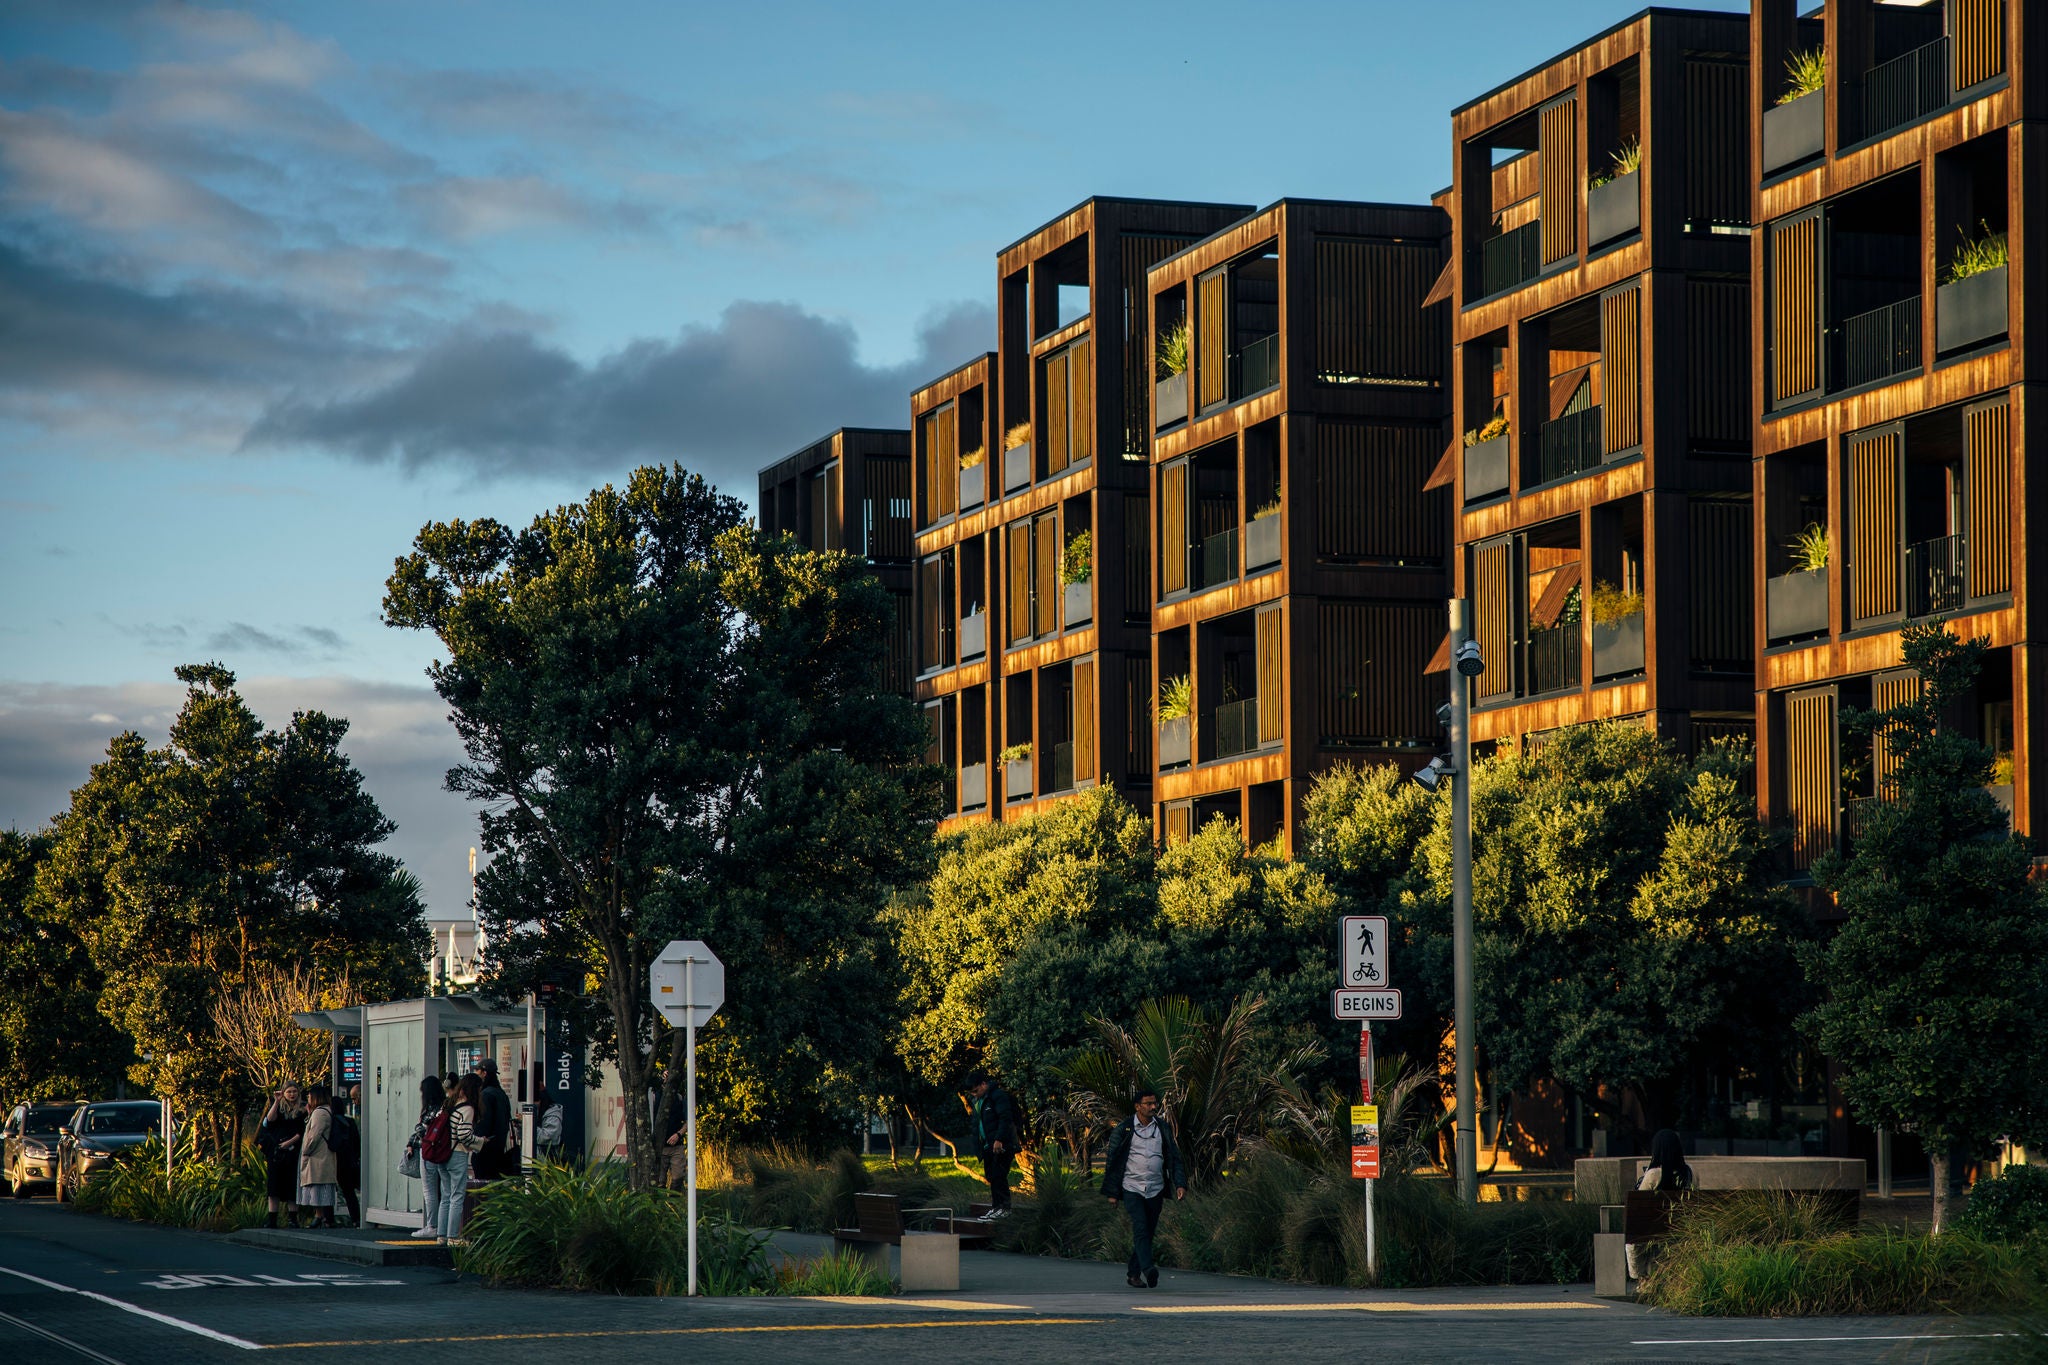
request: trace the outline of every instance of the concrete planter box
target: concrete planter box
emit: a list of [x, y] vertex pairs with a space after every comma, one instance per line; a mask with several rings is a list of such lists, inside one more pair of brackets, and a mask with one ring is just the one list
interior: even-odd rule
[[1187, 373], [1183, 372], [1155, 381], [1155, 429], [1162, 429], [1185, 421], [1188, 415], [1187, 398]]
[[1280, 514], [1273, 513], [1266, 516], [1255, 518], [1246, 525], [1245, 558], [1247, 570], [1278, 563], [1282, 555]]
[[1028, 442], [1005, 450], [1003, 456], [1003, 488], [1006, 493], [1028, 487], [1032, 481], [1033, 464], [1032, 445]]
[[988, 804], [988, 765], [984, 763], [965, 765], [959, 769], [959, 805], [963, 810], [984, 807]]
[[1004, 785], [1006, 802], [1029, 798], [1033, 793], [1032, 760], [1027, 758], [1004, 763]]
[[960, 469], [959, 488], [959, 506], [964, 510], [981, 505], [985, 500], [986, 462]]
[[1158, 763], [1161, 768], [1187, 765], [1191, 760], [1191, 717], [1160, 720], [1158, 727]]
[[1063, 584], [1063, 624], [1069, 628], [1092, 621], [1092, 581]]
[[1938, 286], [1936, 292], [1937, 351], [1948, 352], [1972, 346], [2006, 335], [2008, 329], [2008, 267], [1999, 267], [1957, 282]]
[[1763, 123], [1763, 173], [1769, 174], [1822, 154], [1825, 149], [1825, 129], [1824, 116], [1825, 90], [1810, 93], [1788, 103], [1765, 109]]
[[1512, 439], [1510, 432], [1464, 448], [1464, 499], [1469, 503], [1506, 492], [1510, 483], [1510, 454]]
[[960, 656], [963, 660], [984, 655], [986, 651], [986, 613], [977, 612], [960, 619], [958, 639]]
[[1766, 589], [1767, 637], [1773, 641], [1826, 633], [1828, 628], [1828, 573], [1826, 569], [1793, 572], [1767, 580]]
[[1596, 678], [1606, 678], [1641, 672], [1645, 665], [1644, 616], [1639, 612], [1618, 620], [1606, 623], [1595, 622], [1592, 628], [1594, 673]]
[[1588, 243], [1596, 246], [1640, 230], [1641, 222], [1639, 186], [1641, 177], [1636, 171], [1590, 188], [1588, 194]]

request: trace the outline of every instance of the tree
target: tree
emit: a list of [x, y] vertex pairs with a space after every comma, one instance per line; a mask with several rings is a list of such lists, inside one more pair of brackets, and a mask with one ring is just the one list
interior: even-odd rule
[[[515, 532], [492, 520], [428, 524], [388, 580], [383, 616], [389, 625], [434, 632], [447, 656], [428, 671], [462, 739], [468, 761], [448, 773], [448, 787], [482, 803], [482, 843], [493, 859], [478, 881], [478, 917], [497, 953], [493, 983], [513, 991], [568, 964], [594, 979], [601, 1007], [584, 1012], [631, 1098], [651, 1090], [659, 1044], [661, 1106], [680, 1081], [681, 1034], [669, 1037], [647, 1001], [648, 964], [670, 936], [704, 937], [728, 964], [727, 1007], [705, 1037], [711, 1107], [735, 1134], [809, 1122], [870, 1063], [882, 1031], [860, 1008], [889, 994], [876, 978], [879, 907], [891, 883], [918, 871], [923, 822], [936, 815], [936, 772], [917, 761], [926, 739], [921, 717], [879, 685], [891, 608], [886, 592], [852, 555], [814, 553], [743, 527], [743, 506], [682, 469], [647, 467]], [[634, 1180], [653, 1180], [658, 1154], [646, 1106], [626, 1105]]]
[[1847, 856], [1827, 853], [1813, 867], [1816, 884], [1833, 894], [1844, 919], [1832, 941], [1808, 957], [1809, 970], [1826, 997], [1803, 1022], [1838, 1069], [1843, 1096], [1866, 1123], [1919, 1133], [1933, 1165], [1936, 1230], [1946, 1222], [1954, 1195], [1955, 1161], [1988, 1155], [2002, 1137], [2032, 1143], [2048, 1136], [2048, 1064], [2040, 1043], [2048, 1027], [2048, 904], [2033, 881], [2030, 842], [2008, 833], [2005, 816], [1986, 790], [1992, 754], [1942, 717], [1967, 698], [1986, 650], [1983, 640], [1958, 641], [1943, 624], [1922, 624], [1903, 630], [1902, 659], [1921, 677], [1919, 696], [1885, 711], [1847, 716], [1849, 726], [1887, 751], [1889, 773]]
[[241, 1064], [259, 1094], [270, 1094], [288, 1082], [304, 1083], [307, 1078], [321, 1074], [329, 1059], [330, 1035], [301, 1027], [292, 1020], [295, 1013], [359, 1003], [360, 998], [349, 985], [345, 971], [333, 982], [323, 982], [319, 974], [303, 964], [284, 967], [265, 962], [252, 965], [239, 983], [223, 988], [210, 1004], [209, 1015], [216, 1037]]
[[298, 712], [282, 730], [267, 729], [236, 693], [234, 674], [217, 663], [178, 668], [189, 690], [166, 747], [152, 751], [133, 731], [116, 737], [52, 828], [49, 857], [37, 873], [37, 893], [79, 936], [102, 983], [99, 1012], [130, 1038], [141, 1057], [130, 1077], [198, 1118], [217, 1146], [253, 1094], [249, 1065], [217, 1037], [210, 1012], [216, 993], [238, 989], [264, 966], [306, 966], [330, 978], [346, 971], [366, 992], [416, 994], [428, 943], [416, 885], [401, 877], [397, 861], [375, 849], [392, 830], [341, 748], [348, 722], [316, 712]]
[[99, 1011], [101, 981], [73, 924], [37, 893], [36, 872], [49, 855], [48, 837], [0, 830], [0, 1095], [8, 1102], [94, 1097], [108, 1093], [134, 1060], [127, 1040]]

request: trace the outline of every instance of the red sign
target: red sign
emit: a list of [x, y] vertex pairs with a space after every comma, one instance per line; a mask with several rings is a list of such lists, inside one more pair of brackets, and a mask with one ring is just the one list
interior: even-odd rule
[[1372, 1077], [1371, 1073], [1372, 1057], [1370, 1024], [1361, 1024], [1359, 1054], [1359, 1073], [1361, 1096], [1361, 1103], [1372, 1104]]
[[1379, 1175], [1380, 1148], [1376, 1145], [1352, 1148], [1352, 1177], [1364, 1179], [1377, 1179]]
[[1378, 1179], [1380, 1164], [1379, 1121], [1376, 1105], [1360, 1105], [1351, 1107], [1352, 1173], [1353, 1178]]

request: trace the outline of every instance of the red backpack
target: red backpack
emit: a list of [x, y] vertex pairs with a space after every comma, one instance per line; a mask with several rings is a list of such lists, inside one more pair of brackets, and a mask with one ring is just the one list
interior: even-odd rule
[[421, 1156], [423, 1160], [437, 1164], [445, 1164], [451, 1159], [453, 1148], [452, 1127], [448, 1111], [442, 1110], [435, 1113], [426, 1126], [421, 1145]]

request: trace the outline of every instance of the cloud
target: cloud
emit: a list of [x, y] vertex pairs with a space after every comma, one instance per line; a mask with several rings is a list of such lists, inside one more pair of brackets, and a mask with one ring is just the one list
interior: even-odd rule
[[449, 177], [408, 186], [401, 195], [439, 235], [461, 241], [538, 228], [648, 231], [658, 218], [652, 207], [621, 199], [607, 207], [536, 175], [507, 177]]
[[345, 641], [338, 633], [327, 627], [302, 626], [275, 631], [265, 630], [244, 622], [234, 622], [208, 636], [205, 648], [218, 654], [231, 655], [248, 652], [295, 658], [318, 652], [331, 655], [345, 650]]
[[841, 425], [904, 426], [909, 389], [993, 345], [993, 311], [980, 304], [960, 304], [926, 317], [912, 361], [876, 368], [860, 363], [852, 328], [785, 303], [742, 302], [729, 306], [715, 325], [690, 327], [671, 340], [641, 340], [587, 365], [528, 334], [506, 331], [455, 336], [422, 352], [394, 382], [338, 399], [295, 398], [272, 405], [246, 436], [251, 448], [312, 445], [371, 463], [395, 463], [408, 469], [450, 463], [480, 473], [547, 470], [587, 472], [638, 460], [678, 459], [729, 488], [748, 489], [758, 467]]
[[[351, 721], [343, 746], [364, 776], [365, 787], [399, 828], [383, 847], [422, 879], [430, 912], [443, 917], [465, 915], [467, 894], [466, 849], [477, 841], [475, 813], [467, 801], [441, 788], [446, 768], [462, 761], [461, 747], [439, 698], [429, 688], [368, 682], [340, 677], [244, 679], [240, 690], [255, 712], [272, 726], [288, 723], [294, 710], [320, 710]], [[38, 829], [68, 805], [70, 792], [83, 782], [122, 726], [122, 716], [153, 745], [161, 745], [185, 693], [177, 683], [134, 682], [106, 687], [0, 683], [0, 827]]]

